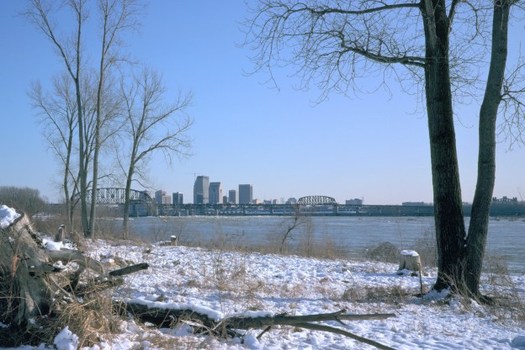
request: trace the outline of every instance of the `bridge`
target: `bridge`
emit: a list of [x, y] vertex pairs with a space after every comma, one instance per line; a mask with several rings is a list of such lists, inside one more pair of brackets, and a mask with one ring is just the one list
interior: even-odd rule
[[[95, 198], [96, 204], [107, 205], [116, 205], [125, 203], [125, 188], [98, 188], [96, 192], [96, 196]], [[152, 197], [145, 191], [140, 191], [131, 189], [130, 192], [130, 202], [149, 204], [153, 202]], [[87, 194], [87, 199], [90, 203], [92, 199], [92, 191], [88, 189]]]
[[302, 205], [310, 205], [314, 206], [321, 205], [337, 205], [337, 203], [335, 199], [331, 197], [322, 195], [316, 195], [312, 196], [308, 196], [302, 197], [298, 199], [297, 204]]

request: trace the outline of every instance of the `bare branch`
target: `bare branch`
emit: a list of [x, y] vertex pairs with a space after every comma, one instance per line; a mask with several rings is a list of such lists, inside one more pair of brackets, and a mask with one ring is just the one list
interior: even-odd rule
[[501, 98], [502, 100], [501, 112], [502, 121], [499, 123], [498, 134], [502, 136], [509, 141], [509, 148], [512, 148], [516, 145], [521, 145], [525, 144], [525, 63], [522, 59], [508, 75], [504, 81]]
[[[383, 2], [361, 1], [349, 2], [327, 1], [322, 4], [315, 2], [273, 1], [267, 0], [254, 11], [255, 15], [246, 27], [246, 38], [245, 45], [255, 50], [256, 54], [252, 59], [255, 64], [255, 71], [268, 70], [273, 81], [272, 66], [293, 66], [297, 68], [295, 74], [302, 77], [302, 87], [307, 87], [313, 81], [324, 92], [335, 90], [343, 93], [360, 91], [359, 80], [364, 77], [364, 72], [389, 70], [396, 64], [421, 68], [425, 63], [421, 33], [414, 30], [414, 25], [420, 26], [419, 2], [393, 2], [389, 4]], [[405, 70], [406, 74], [411, 74], [411, 70]]]

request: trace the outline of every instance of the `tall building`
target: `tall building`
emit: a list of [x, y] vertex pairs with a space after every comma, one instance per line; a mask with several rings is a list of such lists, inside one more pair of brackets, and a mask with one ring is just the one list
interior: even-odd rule
[[211, 182], [209, 186], [209, 203], [212, 204], [216, 204], [221, 203], [222, 197], [222, 190], [221, 183], [219, 182]]
[[160, 205], [163, 204], [170, 204], [171, 200], [171, 198], [166, 192], [162, 190], [159, 190], [155, 192], [155, 203]]
[[172, 204], [175, 205], [182, 205], [183, 203], [183, 194], [179, 192], [176, 192], [172, 194]]
[[228, 197], [228, 202], [232, 204], [236, 204], [237, 202], [237, 194], [236, 190], [229, 190]]
[[207, 176], [198, 176], [195, 181], [193, 192], [193, 198], [194, 196], [193, 203], [196, 204], [208, 204], [209, 202], [209, 177]]
[[239, 187], [239, 204], [250, 204], [253, 200], [253, 189], [252, 185], [248, 184], [240, 184]]

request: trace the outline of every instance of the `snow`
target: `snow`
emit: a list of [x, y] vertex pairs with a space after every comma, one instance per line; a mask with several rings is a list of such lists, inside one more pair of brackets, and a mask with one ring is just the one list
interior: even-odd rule
[[55, 337], [54, 342], [54, 344], [57, 350], [76, 350], [78, 346], [78, 337], [69, 330], [67, 326]]
[[[523, 325], [511, 320], [500, 321], [487, 309], [480, 305], [470, 305], [455, 299], [445, 302], [448, 293], [434, 294], [426, 300], [410, 296], [402, 301], [395, 301], [390, 290], [403, 290], [412, 295], [419, 293], [419, 277], [397, 276], [397, 265], [377, 262], [314, 259], [302, 257], [233, 252], [197, 248], [154, 245], [147, 247], [111, 246], [102, 241], [95, 241], [91, 256], [114, 256], [137, 263], [148, 262], [150, 269], [126, 277], [126, 284], [115, 292], [115, 297], [145, 303], [155, 307], [190, 308], [206, 314], [215, 319], [233, 316], [264, 316], [283, 313], [298, 315], [333, 312], [343, 309], [355, 314], [378, 313], [395, 313], [397, 317], [384, 320], [355, 322], [349, 321], [343, 326], [337, 322], [325, 323], [374, 340], [397, 349], [510, 349], [525, 333]], [[200, 348], [219, 349], [366, 349], [371, 347], [342, 336], [324, 332], [305, 330], [299, 331], [291, 327], [275, 327], [257, 340], [262, 330], [248, 330], [243, 340], [216, 340], [192, 334], [187, 325], [178, 329], [160, 332], [166, 337], [174, 336], [179, 338], [180, 344], [198, 342]], [[130, 327], [122, 336], [137, 346], [154, 349], [154, 343], [145, 346], [144, 333], [140, 336], [135, 329]], [[425, 287], [429, 288], [435, 280], [435, 274], [424, 276]], [[516, 285], [524, 285], [525, 276], [513, 276]], [[150, 328], [151, 334], [159, 331]]]
[[1, 205], [0, 208], [0, 229], [2, 229], [6, 228], [12, 224], [16, 219], [20, 217], [20, 214], [16, 212], [16, 210], [5, 205]]
[[[439, 293], [430, 293], [423, 299], [415, 296], [420, 290], [419, 277], [397, 276], [397, 265], [379, 262], [357, 261], [342, 259], [319, 259], [268, 254], [238, 252], [135, 242], [110, 242], [95, 239], [86, 250], [93, 258], [104, 260], [109, 270], [119, 268], [116, 262], [125, 260], [128, 264], [143, 262], [149, 263], [149, 269], [125, 276], [125, 283], [114, 291], [114, 298], [161, 308], [191, 309], [217, 320], [233, 316], [257, 317], [279, 314], [300, 315], [335, 312], [343, 309], [352, 314], [395, 313], [395, 317], [382, 320], [333, 322], [323, 323], [373, 340], [396, 349], [525, 349], [525, 326], [512, 315], [512, 310], [495, 310], [483, 305], [453, 297], [446, 291]], [[125, 319], [120, 323], [119, 335], [101, 335], [102, 341], [83, 350], [138, 349], [244, 349], [374, 349], [370, 346], [337, 334], [276, 325], [258, 339], [261, 329], [245, 331], [242, 339], [219, 340], [208, 336], [193, 334], [190, 325], [183, 324], [174, 329], [157, 329], [150, 325], [142, 325], [131, 319]], [[482, 290], [512, 295], [523, 305], [525, 301], [525, 274], [508, 276], [512, 283], [491, 286], [485, 278]], [[56, 336], [54, 345], [58, 349], [75, 349], [79, 339], [66, 327]], [[435, 280], [435, 270], [430, 269], [422, 279], [427, 291]], [[15, 350], [51, 350], [54, 346], [42, 344], [38, 347], [23, 346]]]
[[42, 243], [46, 250], [53, 251], [58, 251], [62, 249], [76, 249], [75, 245], [71, 242], [63, 241], [56, 242], [50, 238], [48, 237], [43, 237], [42, 239]]
[[400, 253], [401, 255], [406, 256], [418, 257], [419, 255], [419, 253], [413, 250], [402, 250]]

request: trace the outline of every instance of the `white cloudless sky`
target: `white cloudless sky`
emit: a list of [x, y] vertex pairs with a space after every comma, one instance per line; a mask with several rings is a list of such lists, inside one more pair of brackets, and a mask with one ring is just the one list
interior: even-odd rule
[[[363, 198], [366, 204], [399, 204], [405, 201], [432, 201], [432, 192], [427, 124], [425, 112], [414, 97], [400, 91], [396, 82], [391, 81], [389, 94], [381, 90], [373, 94], [350, 98], [333, 93], [324, 102], [316, 103], [320, 93], [314, 89], [306, 91], [293, 89], [300, 82], [286, 71], [277, 71], [278, 90], [264, 83], [267, 78], [264, 74], [246, 75], [253, 67], [248, 57], [254, 53], [238, 45], [244, 40], [239, 24], [249, 15], [242, 1], [155, 0], [147, 4], [140, 32], [132, 34], [125, 50], [132, 56], [162, 73], [170, 97], [180, 91], [192, 92], [194, 101], [187, 112], [195, 120], [189, 135], [193, 141], [192, 156], [166, 164], [162, 156], [154, 157], [149, 164], [150, 183], [153, 189], [184, 193], [185, 202], [191, 202], [195, 175], [208, 175], [211, 181], [222, 181], [223, 194], [243, 183], [253, 184], [255, 199], [277, 199], [310, 195], [329, 195], [342, 204], [346, 198]], [[24, 9], [25, 1], [2, 1], [0, 5], [0, 79], [1, 123], [0, 142], [1, 156], [0, 185], [25, 186], [37, 189], [52, 202], [60, 200], [60, 173], [58, 164], [43, 137], [27, 94], [33, 81], [49, 82], [62, 67], [49, 42], [19, 13]], [[464, 202], [471, 202], [474, 193], [477, 157], [477, 104], [461, 107], [456, 131]], [[497, 175], [494, 196], [525, 197], [525, 146], [508, 150], [508, 143], [502, 141], [497, 148]], [[520, 48], [522, 35], [513, 37], [511, 50]], [[524, 33], [522, 22], [514, 34]]]

